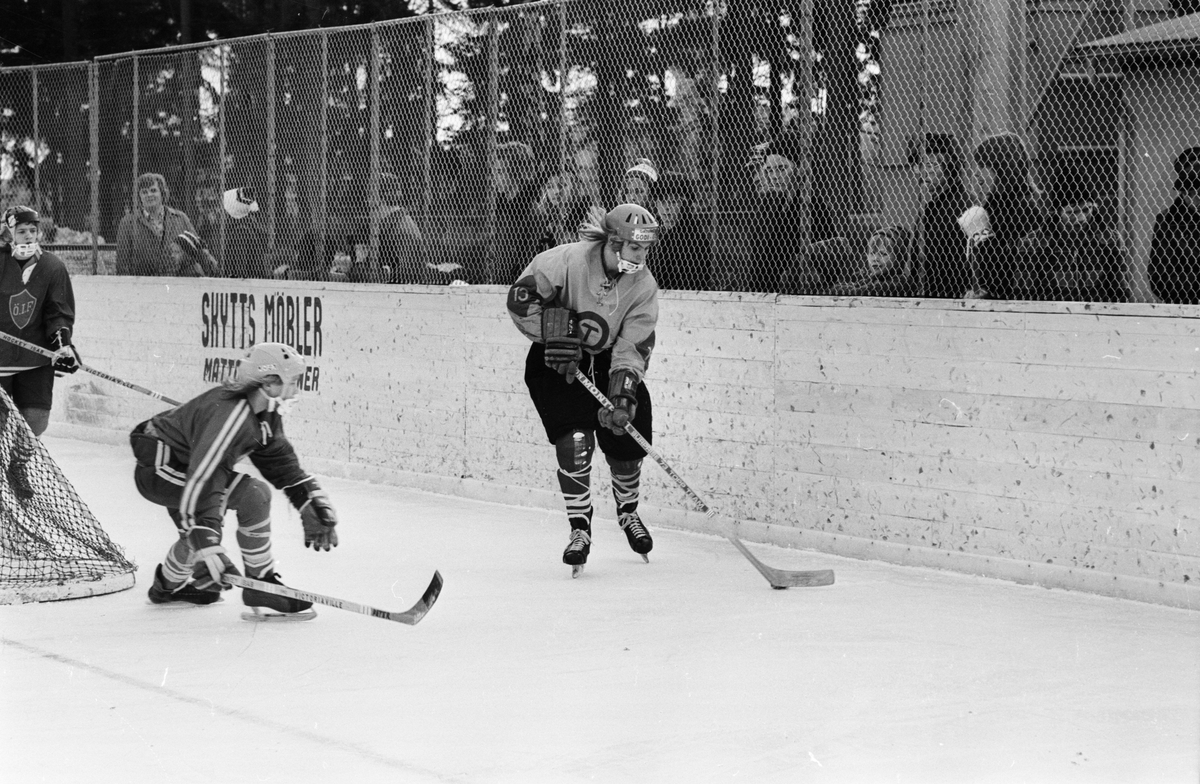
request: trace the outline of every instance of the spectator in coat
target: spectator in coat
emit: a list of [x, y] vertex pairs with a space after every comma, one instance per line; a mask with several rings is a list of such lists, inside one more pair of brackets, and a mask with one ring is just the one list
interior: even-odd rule
[[176, 237], [185, 232], [196, 233], [192, 222], [184, 212], [169, 206], [170, 191], [162, 174], [148, 172], [139, 176], [136, 183], [137, 190], [135, 207], [122, 218], [118, 227], [116, 261], [116, 273], [120, 275], [174, 275], [178, 266], [171, 254], [171, 247]]
[[1018, 296], [1031, 300], [1092, 302], [1122, 302], [1126, 299], [1123, 281], [1125, 266], [1119, 237], [1106, 220], [1098, 202], [1096, 182], [1066, 159], [1060, 159], [1055, 167], [1047, 194], [1049, 210], [1039, 227], [1022, 241], [1019, 268], [1027, 272]]
[[[914, 266], [924, 271], [924, 297], [961, 299], [970, 287], [966, 257], [966, 242], [956, 220], [970, 205], [963, 183], [963, 162], [958, 143], [951, 134], [927, 133], [922, 147], [920, 137], [909, 139], [908, 162], [915, 170], [927, 199], [918, 221], [919, 235], [913, 254]], [[918, 289], [913, 295], [922, 293]]]
[[1030, 175], [1031, 161], [1024, 141], [1016, 134], [1006, 132], [987, 137], [976, 147], [973, 157], [977, 165], [976, 186], [981, 206], [979, 210], [971, 210], [959, 217], [970, 246], [971, 298], [1014, 299], [1019, 286], [1018, 257], [1020, 241], [1040, 223], [1040, 199], [1032, 185]]
[[755, 178], [756, 197], [747, 226], [745, 272], [743, 280], [732, 282], [732, 289], [757, 292], [779, 292], [786, 274], [789, 293], [813, 294], [832, 283], [840, 271], [822, 261], [837, 258], [830, 254], [810, 254], [810, 246], [832, 238], [835, 234], [828, 209], [821, 200], [812, 195], [810, 166], [806, 157], [798, 156], [798, 162], [782, 154], [768, 154]]
[[537, 253], [537, 244], [542, 231], [535, 209], [539, 193], [536, 162], [533, 151], [527, 144], [513, 141], [498, 145], [494, 176], [496, 192], [496, 211], [495, 234], [492, 250], [495, 260], [494, 270], [501, 278], [495, 282], [511, 284]]
[[1181, 152], [1174, 164], [1176, 197], [1170, 206], [1156, 217], [1147, 269], [1153, 294], [1162, 302], [1181, 304], [1200, 304], [1200, 147], [1190, 147]]
[[711, 290], [711, 243], [709, 233], [700, 224], [692, 212], [694, 198], [692, 186], [683, 175], [668, 172], [657, 182], [655, 208], [660, 225], [659, 238], [648, 254], [648, 266], [661, 289], [700, 290]]

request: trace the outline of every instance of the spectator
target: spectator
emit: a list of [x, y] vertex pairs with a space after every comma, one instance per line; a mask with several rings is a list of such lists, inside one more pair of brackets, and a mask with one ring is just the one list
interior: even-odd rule
[[1021, 283], [1023, 298], [1033, 300], [1095, 302], [1120, 302], [1126, 299], [1123, 282], [1125, 268], [1119, 237], [1102, 217], [1102, 211], [1097, 202], [1096, 189], [1089, 177], [1061, 158], [1053, 174], [1048, 195], [1049, 214], [1045, 215], [1040, 226], [1021, 242], [1019, 268], [1026, 272], [1028, 280]]
[[267, 229], [257, 214], [260, 210], [253, 187], [245, 186], [226, 190], [222, 195], [222, 205], [224, 214], [233, 220], [225, 220], [225, 238], [220, 267], [228, 277], [255, 279], [271, 278], [272, 269], [267, 258]]
[[829, 210], [812, 194], [810, 166], [806, 157], [798, 156], [800, 164], [781, 154], [768, 154], [754, 179], [757, 192], [745, 246], [749, 254], [745, 262], [745, 280], [731, 282], [732, 289], [761, 292], [779, 292], [786, 273], [790, 292], [800, 294], [812, 294], [834, 281], [838, 271], [826, 262], [831, 255], [809, 253], [812, 245], [834, 237]]
[[353, 282], [365, 282], [415, 284], [433, 283], [432, 273], [424, 262], [422, 248], [423, 236], [411, 212], [410, 199], [406, 198], [404, 185], [395, 174], [384, 172], [379, 174], [380, 207], [378, 213], [378, 259], [370, 259], [370, 218], [365, 219], [359, 230], [354, 259], [347, 278]]
[[1171, 205], [1157, 216], [1155, 221], [1148, 265], [1149, 283], [1154, 294], [1161, 302], [1181, 304], [1200, 304], [1200, 147], [1191, 147], [1182, 151], [1176, 159], [1174, 166], [1176, 177], [1174, 185], [1177, 195]]
[[552, 175], [544, 184], [535, 207], [535, 213], [544, 226], [537, 245], [537, 252], [578, 241], [580, 228], [585, 224], [593, 204], [586, 196], [582, 182], [573, 172]]
[[[977, 195], [981, 203], [981, 210], [968, 210], [972, 217], [978, 215], [978, 230], [965, 230], [971, 248], [969, 258], [971, 281], [970, 298], [1013, 299], [1018, 285], [1017, 272], [1019, 245], [1022, 239], [1039, 224], [1039, 199], [1030, 182], [1030, 159], [1024, 141], [1016, 134], [1007, 132], [984, 138], [973, 152], [977, 167]], [[973, 225], [965, 212], [959, 221]]]
[[496, 222], [493, 249], [496, 273], [504, 278], [497, 282], [512, 283], [537, 253], [537, 243], [542, 230], [534, 209], [539, 194], [536, 182], [536, 166], [533, 151], [528, 145], [514, 141], [498, 145], [495, 175], [496, 199]]
[[210, 252], [205, 242], [195, 232], [183, 232], [175, 238], [170, 247], [170, 253], [175, 268], [172, 274], [183, 277], [212, 277], [218, 275], [218, 266], [215, 259]]
[[913, 259], [911, 230], [904, 226], [896, 225], [879, 229], [869, 238], [866, 261], [867, 269], [863, 274], [854, 279], [837, 284], [824, 293], [834, 296], [910, 297], [919, 295], [920, 284]]
[[634, 165], [627, 169], [622, 180], [621, 191], [618, 199], [618, 203], [633, 203], [653, 212], [655, 199], [655, 189], [659, 181], [659, 173], [653, 163], [648, 158], [638, 158]]
[[118, 229], [116, 260], [116, 272], [120, 275], [173, 275], [177, 266], [171, 256], [170, 247], [176, 237], [185, 232], [196, 233], [192, 222], [184, 212], [169, 206], [170, 191], [162, 175], [148, 172], [138, 176], [136, 206], [121, 219]]
[[709, 233], [703, 229], [692, 212], [694, 194], [690, 183], [681, 174], [665, 173], [655, 187], [655, 209], [660, 223], [659, 240], [650, 248], [648, 265], [660, 289], [711, 290], [711, 272], [710, 268], [711, 248]]
[[912, 249], [914, 267], [924, 272], [924, 291], [913, 291], [911, 295], [956, 299], [961, 298], [970, 287], [966, 258], [966, 244], [956, 220], [970, 205], [963, 183], [963, 163], [957, 142], [952, 135], [940, 133], [928, 133], [922, 150], [919, 137], [909, 138], [908, 163], [915, 168], [927, 200], [919, 218], [920, 244]]
[[7, 305], [0, 313], [0, 331], [56, 353], [50, 364], [40, 355], [9, 343], [0, 343], [0, 387], [10, 396], [36, 437], [47, 429], [53, 398], [53, 387], [56, 373], [75, 373], [80, 367], [79, 356], [72, 344], [75, 315], [73, 288], [67, 268], [56, 255], [40, 248], [39, 213], [25, 205], [7, 208], [0, 223], [0, 296]]

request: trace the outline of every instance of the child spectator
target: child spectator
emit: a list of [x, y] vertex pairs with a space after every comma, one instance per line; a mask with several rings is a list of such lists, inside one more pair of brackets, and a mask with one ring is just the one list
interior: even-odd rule
[[919, 295], [920, 286], [912, 251], [912, 231], [904, 226], [896, 225], [878, 229], [868, 240], [866, 271], [857, 278], [835, 285], [827, 293], [833, 296], [909, 297]]
[[654, 208], [655, 188], [659, 181], [659, 174], [657, 169], [648, 158], [638, 158], [634, 165], [627, 169], [622, 180], [621, 193], [617, 202], [637, 204], [652, 212]]

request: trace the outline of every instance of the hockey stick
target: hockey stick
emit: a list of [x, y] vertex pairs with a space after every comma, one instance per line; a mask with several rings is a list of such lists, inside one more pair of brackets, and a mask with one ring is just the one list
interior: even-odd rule
[[416, 625], [428, 612], [436, 601], [443, 587], [443, 578], [437, 570], [421, 598], [410, 609], [400, 612], [388, 611], [294, 588], [226, 573], [223, 577], [235, 586], [314, 603], [410, 625]]
[[[80, 363], [79, 369], [112, 382], [129, 388], [174, 406], [182, 405], [180, 402], [147, 388], [132, 383]], [[54, 352], [32, 343], [4, 332], [0, 331], [0, 340], [7, 342], [51, 359], [55, 357]]]
[[[829, 585], [834, 583], [834, 572], [830, 570], [792, 571], [776, 569], [766, 566], [733, 534], [725, 534], [728, 539], [767, 580], [775, 590], [791, 587], [807, 587]], [[716, 512], [679, 476], [665, 459], [631, 424], [627, 423], [624, 429], [638, 444], [684, 491], [698, 508], [710, 519], [715, 518]], [[614, 410], [613, 404], [578, 368], [575, 372], [575, 377], [609, 412]]]

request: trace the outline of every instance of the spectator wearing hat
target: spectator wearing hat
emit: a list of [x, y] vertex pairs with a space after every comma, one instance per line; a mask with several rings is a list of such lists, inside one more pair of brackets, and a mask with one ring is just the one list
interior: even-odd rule
[[1021, 241], [1018, 267], [1022, 272], [1016, 293], [1024, 299], [1033, 300], [1075, 302], [1121, 302], [1126, 300], [1123, 280], [1125, 267], [1120, 240], [1100, 207], [1095, 180], [1064, 156], [1060, 156], [1053, 167], [1047, 195], [1048, 210], [1037, 229]]
[[1154, 295], [1162, 302], [1180, 304], [1200, 304], [1200, 147], [1191, 147], [1181, 151], [1174, 164], [1176, 197], [1170, 206], [1156, 217], [1152, 238], [1148, 269], [1149, 282]]
[[[927, 133], [922, 147], [920, 137], [910, 137], [908, 149], [908, 162], [917, 175], [927, 199], [917, 223], [921, 233], [912, 253], [914, 266], [924, 270], [923, 295], [932, 298], [960, 299], [970, 287], [966, 261], [966, 244], [956, 220], [970, 205], [963, 182], [963, 161], [957, 141], [952, 135], [943, 133]], [[922, 291], [914, 290], [913, 295], [919, 295]]]
[[41, 231], [38, 213], [25, 205], [6, 209], [0, 221], [0, 298], [9, 305], [0, 311], [0, 331], [54, 352], [50, 365], [42, 355], [8, 343], [0, 343], [0, 387], [9, 395], [36, 437], [47, 429], [53, 398], [53, 387], [56, 373], [75, 373], [80, 367], [80, 358], [73, 346], [75, 303], [72, 284], [66, 266], [56, 255], [40, 248]]
[[779, 292], [785, 284], [790, 293], [815, 294], [833, 282], [839, 272], [834, 263], [838, 254], [811, 253], [812, 247], [834, 237], [829, 210], [821, 200], [811, 193], [811, 168], [806, 156], [798, 156], [798, 161], [777, 153], [767, 154], [754, 179], [756, 198], [745, 228], [746, 239], [743, 244], [747, 254], [741, 280], [730, 281], [730, 289], [757, 292]]
[[175, 270], [172, 274], [182, 277], [212, 277], [218, 275], [218, 267], [215, 259], [210, 252], [206, 244], [196, 232], [183, 232], [176, 237], [170, 248], [171, 257], [175, 265]]
[[660, 176], [658, 171], [652, 161], [646, 158], [638, 158], [634, 164], [626, 170], [621, 183], [621, 192], [618, 202], [637, 204], [653, 212], [655, 208], [656, 188], [659, 182]]
[[133, 208], [119, 223], [117, 235], [116, 270], [117, 275], [174, 275], [177, 266], [171, 255], [171, 247], [176, 237], [185, 232], [195, 233], [195, 227], [184, 212], [169, 206], [170, 192], [163, 175], [147, 171], [139, 176], [136, 183], [137, 191]]
[[708, 232], [704, 231], [692, 211], [694, 193], [691, 185], [684, 175], [668, 172], [656, 184], [654, 206], [660, 224], [659, 239], [650, 249], [647, 263], [660, 289], [689, 290], [711, 290], [711, 244]]
[[[1004, 132], [983, 139], [975, 149], [977, 197], [980, 201], [982, 222], [987, 228], [979, 232], [964, 227], [970, 247], [969, 260], [971, 280], [970, 298], [1015, 299], [1018, 282], [1017, 268], [1020, 241], [1038, 226], [1040, 221], [1039, 195], [1034, 191], [1030, 177], [1030, 157], [1024, 142], [1016, 133]], [[959, 217], [962, 224], [972, 225], [966, 215]]]

